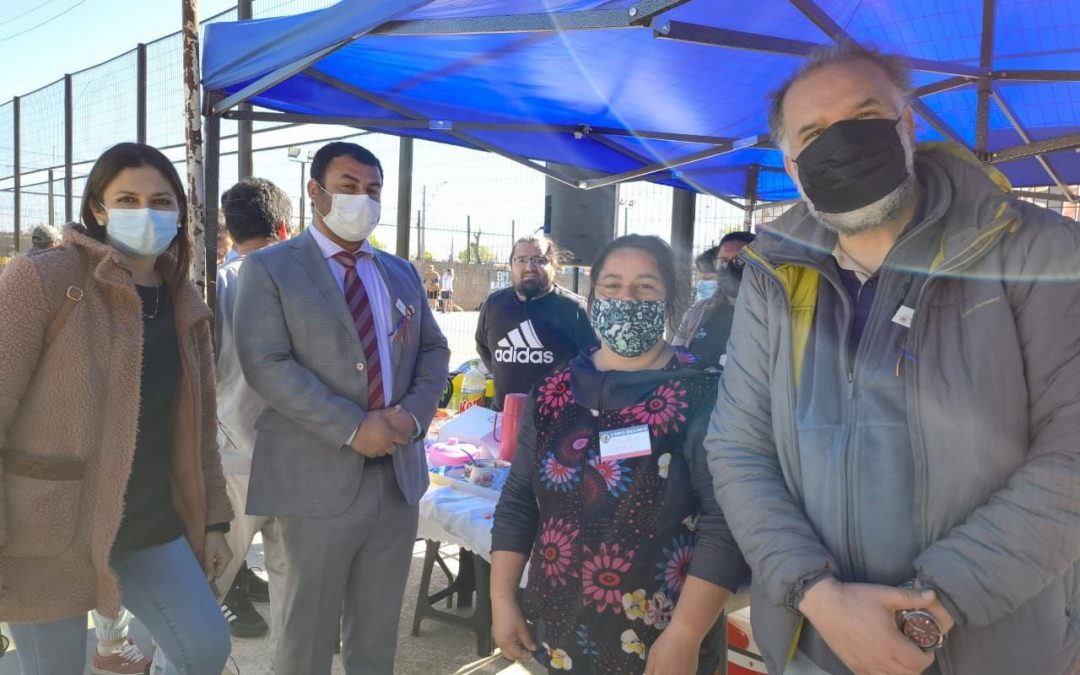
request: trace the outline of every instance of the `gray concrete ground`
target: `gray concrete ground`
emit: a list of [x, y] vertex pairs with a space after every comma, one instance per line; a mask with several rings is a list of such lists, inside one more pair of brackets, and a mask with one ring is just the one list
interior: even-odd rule
[[[410, 631], [418, 592], [424, 545], [419, 542], [416, 546], [403, 608], [399, 621], [399, 636], [397, 666], [395, 672], [399, 675], [524, 675], [543, 673], [533, 662], [523, 667], [497, 657], [485, 660], [477, 656], [475, 635], [466, 629], [429, 620], [423, 621], [420, 637], [413, 637]], [[231, 673], [242, 675], [266, 675], [273, 672], [269, 638], [253, 639], [233, 639]], [[11, 651], [0, 660], [0, 675], [20, 675], [17, 652]], [[132, 626], [132, 636], [148, 655], [151, 649], [146, 632], [137, 624]], [[257, 538], [248, 557], [249, 566], [261, 569], [262, 555], [262, 543]], [[442, 551], [449, 567], [456, 572], [457, 558], [457, 547], [445, 546]], [[335, 657], [332, 675], [344, 675], [339, 656]], [[89, 630], [87, 637], [88, 655], [94, 646], [93, 631]], [[268, 604], [255, 604], [256, 608], [267, 618]], [[431, 585], [438, 586], [444, 581], [437, 570]], [[90, 675], [89, 665], [83, 675]], [[7, 628], [4, 624], [3, 629], [7, 635]]]

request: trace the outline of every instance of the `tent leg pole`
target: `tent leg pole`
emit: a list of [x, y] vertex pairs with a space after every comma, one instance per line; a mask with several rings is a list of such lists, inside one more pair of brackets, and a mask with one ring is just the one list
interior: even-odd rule
[[216, 299], [217, 250], [220, 198], [220, 117], [211, 114], [204, 117], [205, 151], [205, 162], [204, 167], [205, 203], [204, 208], [205, 214], [206, 280], [206, 301], [211, 309], [215, 309]]
[[746, 190], [747, 199], [744, 218], [743, 227], [745, 231], [752, 231], [753, 221], [753, 215], [756, 209], [758, 198], [758, 180], [761, 166], [756, 164], [751, 166], [748, 172]]
[[671, 234], [670, 241], [676, 256], [676, 262], [680, 269], [689, 269], [691, 264], [691, 254], [693, 245], [696, 208], [696, 193], [688, 190], [675, 188], [673, 189]]
[[410, 253], [410, 223], [413, 171], [414, 142], [412, 138], [403, 136], [399, 140], [398, 200], [397, 219], [396, 255], [408, 260]]

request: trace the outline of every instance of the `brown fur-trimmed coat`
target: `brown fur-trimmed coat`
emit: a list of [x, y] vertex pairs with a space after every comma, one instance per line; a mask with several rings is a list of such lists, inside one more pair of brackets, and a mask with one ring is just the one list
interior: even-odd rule
[[[0, 276], [0, 490], [0, 620], [23, 623], [57, 620], [96, 608], [107, 616], [116, 616], [121, 603], [117, 581], [109, 566], [110, 551], [122, 518], [124, 493], [131, 471], [138, 424], [143, 333], [140, 301], [129, 270], [120, 263], [113, 248], [66, 227], [62, 247], [35, 257], [16, 257]], [[172, 290], [182, 370], [176, 398], [172, 499], [197, 558], [202, 560], [206, 525], [232, 520], [216, 442], [216, 414], [211, 331], [212, 314], [193, 285], [188, 283]], [[63, 302], [68, 285], [78, 285], [78, 248], [86, 252], [90, 276], [83, 287], [85, 294], [47, 350], [42, 337]], [[158, 270], [166, 280], [173, 278], [169, 259], [159, 257]]]

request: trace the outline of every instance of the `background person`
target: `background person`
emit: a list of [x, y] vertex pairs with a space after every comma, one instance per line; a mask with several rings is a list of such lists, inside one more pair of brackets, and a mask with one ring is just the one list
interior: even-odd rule
[[[214, 391], [210, 313], [188, 276], [191, 248], [184, 188], [170, 160], [149, 145], [125, 143], [111, 147], [98, 159], [87, 178], [81, 209], [82, 226], [65, 229], [65, 246], [50, 255], [17, 257], [0, 278], [0, 342], [6, 356], [0, 363], [0, 437], [5, 471], [0, 556], [0, 618], [10, 623], [24, 675], [83, 673], [86, 659], [86, 611], [94, 608], [107, 617], [117, 617], [121, 602], [145, 625], [165, 658], [167, 675], [221, 673], [229, 653], [229, 635], [208, 580], [218, 578], [231, 557], [223, 534], [232, 518], [215, 441]], [[50, 343], [47, 334], [61, 312], [66, 317]], [[70, 285], [81, 289], [81, 300], [66, 305]]]
[[428, 269], [423, 278], [430, 308], [433, 312], [437, 307], [439, 299], [441, 284], [441, 279], [433, 264], [430, 264]]
[[447, 268], [440, 281], [440, 308], [442, 312], [453, 312], [454, 271], [452, 268]]
[[512, 249], [510, 259], [512, 286], [494, 291], [481, 306], [475, 337], [477, 352], [494, 379], [494, 409], [499, 410], [506, 393], [527, 393], [541, 376], [565, 362], [582, 350], [598, 343], [583, 299], [554, 283], [554, 275], [558, 268], [559, 251], [552, 241], [542, 236], [527, 236], [518, 240]]
[[694, 288], [695, 292], [695, 302], [705, 301], [713, 296], [717, 288], [715, 260], [719, 250], [719, 246], [715, 246], [703, 252], [696, 257], [694, 262], [695, 272], [697, 277]]
[[35, 255], [52, 249], [60, 245], [61, 238], [59, 232], [51, 225], [42, 224], [35, 227], [32, 232], [31, 239], [32, 247], [25, 255]]
[[258, 419], [247, 506], [247, 514], [278, 517], [286, 564], [276, 656], [276, 671], [289, 674], [328, 675], [340, 620], [343, 661], [347, 674], [390, 675], [394, 668], [398, 623], [418, 522], [418, 502], [429, 482], [422, 439], [447, 381], [449, 349], [428, 307], [421, 278], [411, 263], [371, 247], [368, 237], [378, 224], [383, 176], [380, 161], [369, 151], [353, 143], [337, 142], [321, 147], [313, 157], [307, 194], [313, 203], [314, 225], [290, 241], [249, 254], [241, 268], [234, 318], [237, 350], [246, 381], [268, 404]]
[[[221, 587], [229, 589], [221, 605], [233, 637], [258, 637], [271, 629], [251, 603], [252, 596], [270, 601], [272, 639], [277, 639], [280, 598], [284, 575], [284, 558], [277, 520], [273, 517], [245, 515], [255, 437], [255, 422], [266, 403], [248, 384], [243, 375], [237, 351], [237, 336], [248, 328], [235, 322], [240, 270], [247, 256], [278, 241], [284, 226], [291, 218], [292, 207], [288, 195], [269, 180], [248, 177], [222, 194], [221, 205], [229, 237], [234, 243], [233, 256], [217, 273], [216, 369], [218, 402], [218, 439], [229, 498], [237, 515], [226, 538], [235, 557], [223, 574]], [[261, 532], [264, 549], [264, 564], [271, 580], [271, 589], [243, 564], [256, 532]]]
[[[708, 365], [723, 366], [734, 314], [734, 307], [742, 277], [744, 262], [738, 257], [743, 247], [755, 239], [751, 232], [738, 231], [725, 235], [716, 249], [715, 255], [711, 256], [717, 284], [711, 297], [696, 302], [685, 313], [672, 341], [672, 345], [685, 347], [697, 355]], [[707, 258], [708, 251], [698, 259]]]
[[220, 267], [233, 257], [233, 249], [234, 243], [225, 224], [224, 212], [219, 211], [219, 220], [216, 238], [217, 247], [216, 249], [217, 265]]
[[[534, 389], [521, 419], [518, 450], [493, 523], [491, 586], [494, 638], [506, 657], [521, 661], [532, 652], [551, 672], [712, 674], [725, 659], [721, 606], [746, 573], [745, 564], [713, 496], [701, 442], [716, 392], [717, 373], [709, 371], [688, 352], [671, 347], [662, 336], [688, 295], [689, 284], [678, 276], [673, 250], [657, 237], [630, 235], [616, 239], [601, 251], [591, 269], [590, 316], [601, 343], [542, 379]], [[530, 561], [529, 578], [520, 609], [516, 597], [525, 562]], [[617, 432], [625, 441], [619, 448], [609, 442]]]

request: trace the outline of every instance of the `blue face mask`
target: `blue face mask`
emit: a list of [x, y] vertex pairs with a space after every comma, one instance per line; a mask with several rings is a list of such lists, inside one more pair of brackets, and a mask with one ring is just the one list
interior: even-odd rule
[[714, 279], [700, 279], [696, 285], [696, 300], [699, 301], [705, 300], [712, 297], [718, 286], [718, 282]]
[[106, 233], [108, 243], [121, 252], [133, 257], [157, 257], [166, 250], [178, 233], [179, 211], [169, 211], [146, 208], [138, 209], [123, 209], [113, 208], [107, 210], [108, 218]]

